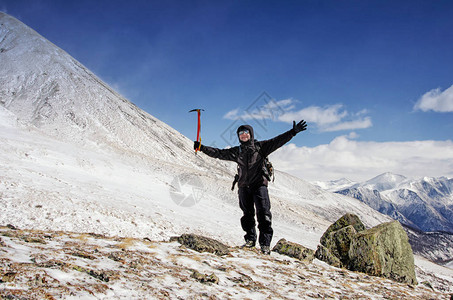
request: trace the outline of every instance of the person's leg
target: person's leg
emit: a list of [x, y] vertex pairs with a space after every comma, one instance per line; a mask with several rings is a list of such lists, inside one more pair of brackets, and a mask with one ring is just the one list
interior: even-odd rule
[[254, 193], [254, 200], [257, 212], [258, 228], [260, 233], [259, 238], [259, 244], [262, 246], [270, 246], [273, 235], [272, 222], [272, 215], [270, 211], [271, 207], [270, 201], [268, 193], [268, 190], [266, 186], [260, 186]]
[[249, 189], [245, 188], [240, 188], [238, 193], [239, 197], [239, 203], [240, 207], [243, 212], [243, 216], [241, 219], [241, 224], [242, 228], [246, 233], [244, 237], [246, 242], [251, 241], [253, 242], [253, 247], [257, 237], [256, 235], [255, 222], [255, 214], [254, 201], [253, 196]]

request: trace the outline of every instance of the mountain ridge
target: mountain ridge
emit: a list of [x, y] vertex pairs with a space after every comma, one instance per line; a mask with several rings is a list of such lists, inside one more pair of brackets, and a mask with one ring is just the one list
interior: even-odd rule
[[433, 178], [425, 177], [418, 179], [409, 179], [403, 176], [389, 173], [385, 173], [370, 180], [352, 185], [348, 188], [343, 188], [335, 192], [356, 198], [381, 212], [391, 216], [405, 224], [426, 232], [433, 231], [443, 231], [453, 233], [453, 188], [453, 180], [446, 177]]
[[[15, 114], [21, 120], [32, 124], [46, 133], [59, 138], [80, 143], [101, 143], [107, 147], [115, 147], [122, 151], [163, 160], [170, 161], [176, 156], [186, 157], [186, 161], [196, 167], [197, 165], [189, 154], [191, 149], [190, 141], [172, 128], [139, 108], [117, 93], [94, 74], [64, 51], [48, 41], [26, 25], [3, 13], [0, 17], [0, 47], [5, 50], [1, 53], [2, 65], [0, 72], [0, 93], [2, 99], [0, 104]], [[162, 139], [164, 143], [155, 142]]]

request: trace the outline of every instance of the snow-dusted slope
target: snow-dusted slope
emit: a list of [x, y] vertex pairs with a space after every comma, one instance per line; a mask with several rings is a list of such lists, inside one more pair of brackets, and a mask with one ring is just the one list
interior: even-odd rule
[[[12, 113], [0, 106], [0, 139], [0, 170], [1, 174], [0, 193], [0, 224], [12, 224], [21, 228], [56, 229], [83, 232], [96, 232], [101, 234], [166, 239], [173, 235], [190, 231], [215, 237], [230, 244], [242, 243], [242, 232], [239, 222], [241, 215], [237, 202], [237, 192], [230, 191], [231, 179], [213, 172], [209, 164], [204, 165], [208, 172], [152, 159], [135, 156], [128, 157], [101, 149], [97, 151], [41, 134], [35, 127], [17, 121]], [[357, 212], [370, 227], [387, 219], [355, 199], [322, 191], [301, 180], [279, 172], [275, 184], [270, 187], [273, 209], [276, 238], [284, 237], [315, 248], [320, 236], [330, 223], [346, 212]], [[192, 197], [197, 201], [192, 205], [178, 202], [175, 191]], [[186, 189], [174, 186], [181, 181]], [[199, 185], [190, 181], [199, 180]], [[199, 196], [194, 190], [199, 187]]]
[[307, 264], [295, 259], [274, 252], [269, 256], [264, 256], [252, 251], [236, 248], [230, 249], [230, 255], [220, 256], [205, 252], [200, 253], [185, 247], [176, 242], [160, 242], [138, 239], [99, 236], [95, 234], [47, 231], [14, 230], [0, 227], [0, 256], [3, 265], [10, 265], [0, 282], [0, 299], [33, 299], [238, 299], [424, 299], [449, 299], [452, 288], [453, 272], [424, 260], [416, 259], [421, 266], [416, 268], [417, 277], [421, 284], [414, 286], [395, 282], [391, 280], [333, 267], [317, 260]]
[[104, 147], [114, 148], [127, 154], [131, 153], [173, 162], [197, 165], [191, 154], [192, 143], [177, 131], [140, 109], [117, 93], [86, 68], [65, 52], [16, 19], [0, 12], [0, 104], [12, 112], [21, 120], [34, 125], [47, 134], [86, 145], [94, 144]]

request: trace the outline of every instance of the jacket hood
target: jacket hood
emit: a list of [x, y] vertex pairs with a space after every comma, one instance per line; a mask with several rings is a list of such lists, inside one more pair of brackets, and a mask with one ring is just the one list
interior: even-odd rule
[[[254, 144], [254, 131], [252, 126], [248, 125], [240, 125], [237, 130], [237, 134], [239, 141], [242, 145], [250, 145]], [[246, 142], [242, 142], [239, 138], [239, 132], [243, 130], [248, 130], [250, 134], [250, 140]]]

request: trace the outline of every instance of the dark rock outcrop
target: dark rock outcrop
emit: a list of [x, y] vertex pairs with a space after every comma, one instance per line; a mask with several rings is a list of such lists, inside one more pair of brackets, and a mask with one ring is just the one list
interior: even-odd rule
[[189, 248], [199, 252], [206, 252], [213, 253], [220, 256], [229, 254], [230, 252], [229, 247], [213, 239], [206, 237], [198, 235], [192, 234], [184, 234], [179, 237], [172, 238], [171, 241], [177, 241], [183, 245]]
[[311, 262], [314, 258], [314, 251], [296, 243], [286, 241], [285, 239], [280, 239], [273, 249], [272, 251], [285, 255], [299, 259], [299, 260], [307, 262]]

